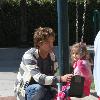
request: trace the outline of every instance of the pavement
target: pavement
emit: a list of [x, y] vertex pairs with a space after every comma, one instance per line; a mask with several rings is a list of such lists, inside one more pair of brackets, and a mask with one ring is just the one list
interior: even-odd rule
[[14, 96], [14, 90], [13, 92], [14, 88], [14, 83], [16, 79], [17, 72], [20, 64], [21, 58], [23, 54], [28, 48], [0, 48], [0, 100], [16, 100], [16, 98]]
[[91, 90], [91, 94], [90, 95], [83, 98], [79, 98], [71, 97], [71, 100], [98, 100], [97, 97], [95, 90]]
[[[14, 81], [15, 83], [17, 73], [21, 59], [21, 58], [23, 54], [28, 48], [0, 48], [0, 100], [16, 100], [16, 98], [14, 96], [14, 91], [13, 93], [14, 87]], [[91, 90], [91, 95], [87, 97], [83, 98], [79, 99], [81, 98], [76, 98], [72, 97], [72, 100], [97, 100], [97, 96], [95, 90]]]

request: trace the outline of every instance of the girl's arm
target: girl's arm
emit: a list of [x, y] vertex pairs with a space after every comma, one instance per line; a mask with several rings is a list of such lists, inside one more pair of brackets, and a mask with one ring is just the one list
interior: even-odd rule
[[78, 60], [77, 63], [77, 67], [78, 67], [80, 71], [82, 76], [85, 77], [89, 77], [89, 71], [87, 67], [87, 61], [85, 60]]

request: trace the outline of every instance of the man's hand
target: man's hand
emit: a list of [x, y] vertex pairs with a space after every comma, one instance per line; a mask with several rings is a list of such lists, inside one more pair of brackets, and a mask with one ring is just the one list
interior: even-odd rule
[[67, 74], [63, 76], [61, 76], [61, 80], [60, 78], [61, 82], [70, 82], [72, 77], [73, 77], [73, 74]]

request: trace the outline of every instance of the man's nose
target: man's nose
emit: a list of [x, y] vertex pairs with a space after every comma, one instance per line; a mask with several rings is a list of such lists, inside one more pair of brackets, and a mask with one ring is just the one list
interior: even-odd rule
[[50, 43], [50, 47], [53, 48], [53, 46], [54, 48], [53, 43]]
[[53, 44], [50, 44], [50, 47], [53, 51], [54, 47]]

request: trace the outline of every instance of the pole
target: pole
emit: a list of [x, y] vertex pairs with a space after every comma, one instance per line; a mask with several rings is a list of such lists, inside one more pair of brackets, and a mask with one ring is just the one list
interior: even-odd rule
[[70, 69], [69, 71], [69, 31], [68, 16], [68, 4], [67, 0], [57, 0], [57, 6], [58, 20], [58, 41], [59, 55], [59, 61], [58, 59], [59, 69], [60, 75], [65, 75], [63, 74], [69, 73]]

